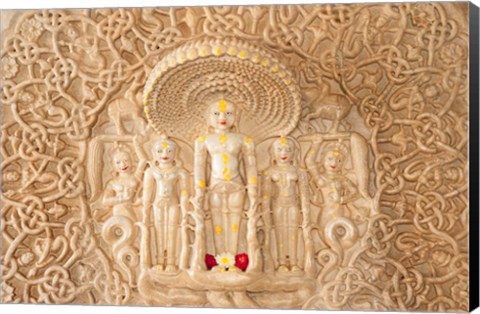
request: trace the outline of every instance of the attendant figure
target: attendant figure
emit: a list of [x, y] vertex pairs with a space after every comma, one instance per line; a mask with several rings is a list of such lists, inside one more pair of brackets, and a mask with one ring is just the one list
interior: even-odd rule
[[[270, 217], [273, 217], [273, 227], [276, 240], [276, 244], [278, 271], [283, 272], [293, 271], [292, 272], [300, 271], [303, 267], [298, 258], [298, 237], [299, 231], [302, 227], [308, 228], [310, 223], [309, 196], [309, 190], [307, 174], [304, 170], [298, 168], [298, 152], [295, 143], [292, 139], [286, 137], [282, 137], [274, 141], [271, 150], [272, 154], [271, 165], [264, 173], [263, 184], [263, 198], [262, 205], [264, 209], [264, 217], [267, 226], [271, 225]], [[265, 242], [270, 245], [269, 235]], [[304, 236], [309, 237], [308, 232], [304, 232]]]
[[[185, 244], [188, 240], [186, 238], [187, 209], [188, 201], [188, 174], [186, 170], [176, 165], [175, 161], [176, 151], [176, 144], [172, 141], [166, 138], [162, 138], [154, 143], [151, 150], [153, 159], [150, 163], [150, 167], [145, 172], [143, 184], [143, 221], [146, 226], [150, 226], [153, 219], [155, 245], [157, 261], [157, 269], [169, 272], [174, 272], [186, 266], [186, 254], [187, 248]], [[182, 242], [182, 246], [178, 257], [178, 248]]]
[[[332, 142], [324, 145], [320, 160], [321, 162], [320, 167], [316, 166], [308, 167], [311, 173], [321, 197], [320, 204], [321, 209], [320, 218], [320, 225], [325, 226], [330, 221], [340, 217], [353, 218], [357, 218], [358, 210], [351, 204], [361, 196], [355, 183], [353, 182], [345, 175], [344, 166], [349, 155], [349, 151], [345, 145], [339, 142]], [[314, 146], [311, 151], [316, 151]]]
[[133, 172], [132, 160], [130, 151], [125, 147], [121, 146], [116, 148], [113, 154], [112, 162], [115, 173], [113, 178], [108, 181], [104, 191], [104, 194], [102, 202], [105, 208], [111, 208], [111, 214], [114, 216], [120, 215], [130, 219], [132, 223], [136, 222], [137, 218], [132, 206], [134, 201], [138, 185], [138, 181], [134, 175]]

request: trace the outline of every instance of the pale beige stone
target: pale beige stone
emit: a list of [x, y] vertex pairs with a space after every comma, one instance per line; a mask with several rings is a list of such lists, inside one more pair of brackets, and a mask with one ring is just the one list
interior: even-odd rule
[[15, 11], [1, 11], [2, 168], [2, 302], [235, 307], [378, 310], [465, 311], [468, 307], [468, 128], [468, 5], [464, 3], [392, 3], [360, 5], [315, 5]]

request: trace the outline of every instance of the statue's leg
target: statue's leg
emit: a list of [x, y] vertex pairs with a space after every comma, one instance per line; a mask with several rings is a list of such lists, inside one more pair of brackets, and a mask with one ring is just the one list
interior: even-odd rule
[[164, 230], [164, 221], [163, 223], [164, 217], [163, 213], [162, 208], [160, 208], [155, 206], [154, 209], [154, 223], [155, 233], [156, 251], [157, 249], [156, 256], [156, 264], [159, 265], [163, 266], [164, 262], [164, 251], [165, 251], [163, 238]]
[[169, 216], [168, 214], [167, 231], [166, 256], [167, 262], [166, 271], [173, 271], [177, 270], [177, 266], [178, 264], [177, 259], [177, 255], [178, 233], [180, 222], [180, 210], [177, 202], [173, 202], [168, 208]]
[[286, 265], [287, 265], [287, 252], [288, 247], [287, 236], [287, 230], [285, 230], [287, 225], [285, 223], [287, 219], [286, 210], [281, 206], [273, 202], [272, 214], [273, 212], [273, 221], [277, 246], [277, 251], [279, 266], [279, 271], [284, 271], [288, 270]]
[[287, 208], [288, 216], [287, 222], [288, 226], [288, 234], [287, 236], [289, 244], [288, 249], [288, 255], [290, 260], [291, 270], [295, 271], [299, 270], [298, 263], [298, 258], [297, 254], [298, 250], [297, 248], [298, 244], [298, 230], [300, 222], [299, 208], [296, 206], [291, 206]]
[[228, 205], [227, 220], [228, 221], [224, 222], [225, 227], [225, 231], [227, 251], [235, 255], [238, 253], [238, 243], [239, 231], [243, 210], [245, 198], [245, 191], [242, 190], [231, 193], [228, 198]]
[[226, 251], [225, 245], [224, 232], [225, 232], [224, 227], [222, 209], [223, 205], [222, 200], [222, 194], [212, 191], [210, 194], [210, 209], [213, 226], [213, 235], [215, 250], [215, 254], [220, 254]]

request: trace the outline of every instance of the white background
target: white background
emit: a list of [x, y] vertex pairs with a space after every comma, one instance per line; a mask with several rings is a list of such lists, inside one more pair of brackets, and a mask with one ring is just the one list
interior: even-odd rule
[[[102, 7], [130, 7], [181, 6], [204, 5], [238, 5], [261, 4], [334, 3], [377, 2], [398, 2], [390, 0], [330, 0], [313, 0], [307, 1], [289, 0], [285, 1], [279, 0], [237, 0], [233, 1], [221, 0], [177, 0], [173, 1], [137, 0], [87, 0], [63, 2], [58, 0], [0, 0], [0, 9], [29, 9], [52, 8], [79, 8]], [[305, 314], [309, 313], [330, 314], [334, 313], [325, 311], [317, 311], [313, 312], [309, 311], [291, 310], [287, 311], [283, 310], [261, 310], [257, 309], [253, 310], [235, 309], [209, 309], [202, 308], [198, 309], [176, 308], [144, 307], [125, 307], [103, 306], [80, 306], [70, 305], [66, 306], [54, 305], [0, 305], [0, 313], [5, 314], [15, 313], [16, 314], [27, 313], [32, 314], [54, 314], [58, 313], [67, 314], [98, 314], [113, 313], [124, 314], [128, 313], [149, 314], [157, 313], [186, 314], [251, 314], [255, 313], [259, 314], [263, 313], [268, 314]], [[480, 0], [472, 0], [475, 5], [480, 6]], [[357, 312], [344, 311], [339, 313], [353, 314]], [[480, 314], [480, 308], [473, 313]], [[362, 312], [365, 313], [379, 313], [377, 312]], [[394, 312], [382, 312], [385, 313], [396, 313]]]

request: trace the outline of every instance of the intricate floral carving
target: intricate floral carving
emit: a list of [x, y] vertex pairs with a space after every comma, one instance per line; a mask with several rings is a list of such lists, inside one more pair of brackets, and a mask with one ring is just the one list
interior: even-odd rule
[[[1, 163], [3, 195], [0, 226], [2, 234], [2, 302], [118, 304], [187, 304], [192, 305], [348, 309], [464, 311], [468, 308], [468, 200], [467, 196], [468, 142], [468, 31], [467, 3], [392, 3], [367, 5], [302, 5], [259, 7], [219, 7], [25, 11], [11, 19], [11, 25], [2, 30], [1, 56], [2, 72]], [[259, 116], [265, 115], [272, 129], [259, 125], [255, 135], [302, 137], [300, 150], [305, 155], [315, 143], [341, 142], [350, 153], [362, 151], [364, 158], [352, 159], [342, 174], [343, 187], [325, 177], [319, 190], [311, 195], [311, 219], [318, 218], [322, 196], [344, 208], [359, 209], [359, 202], [370, 202], [368, 213], [345, 215], [323, 230], [314, 223], [305, 227], [304, 236], [313, 235], [313, 275], [285, 281], [279, 277], [266, 285], [264, 272], [250, 281], [246, 291], [234, 291], [228, 300], [202, 277], [184, 277], [191, 289], [188, 298], [173, 275], [162, 281], [149, 281], [142, 249], [138, 240], [112, 250], [101, 221], [93, 214], [102, 208], [100, 195], [107, 184], [110, 149], [118, 143], [130, 147], [136, 172], [131, 174], [139, 183], [149, 159], [134, 136], [149, 134], [143, 113], [145, 101], [154, 114], [148, 116], [161, 130], [167, 120], [175, 127], [176, 115], [196, 105], [196, 100], [207, 101], [217, 93], [238, 89], [223, 77], [211, 77], [202, 61], [222, 55], [225, 69], [235, 68], [242, 80], [255, 75], [279, 93], [270, 95], [269, 103], [284, 109], [282, 120], [275, 120], [276, 111], [262, 112], [261, 101], [252, 101], [259, 87], [251, 87], [252, 93], [234, 94], [248, 105], [256, 104]], [[197, 120], [177, 126], [188, 135], [184, 137], [169, 126], [163, 131], [177, 137], [187, 171], [194, 152], [190, 140], [204, 132], [198, 128], [204, 120], [200, 113]], [[174, 99], [183, 106], [159, 114], [154, 109], [163, 94], [154, 92], [145, 100], [143, 91], [169, 79], [178, 90]], [[265, 147], [272, 143], [263, 138], [257, 143], [258, 170], [268, 167]], [[257, 51], [269, 66], [251, 65], [252, 71], [244, 71], [243, 58], [254, 58]], [[184, 226], [207, 229], [198, 213], [191, 212]], [[251, 220], [258, 223], [259, 248], [263, 248], [265, 232], [260, 215]], [[195, 74], [196, 66], [207, 74], [188, 86], [184, 79]], [[138, 195], [131, 195], [128, 207], [139, 209]], [[314, 158], [309, 178], [319, 182], [312, 169], [322, 164]], [[205, 264], [205, 253], [191, 258]], [[192, 98], [181, 98], [187, 86]], [[249, 135], [249, 128], [240, 124], [240, 131]], [[167, 70], [157, 78], [165, 60]], [[199, 57], [204, 44], [206, 57]], [[196, 48], [191, 59], [188, 48]], [[181, 231], [192, 235], [194, 228]], [[112, 237], [119, 231], [112, 225]], [[246, 113], [241, 119], [254, 119]]]

